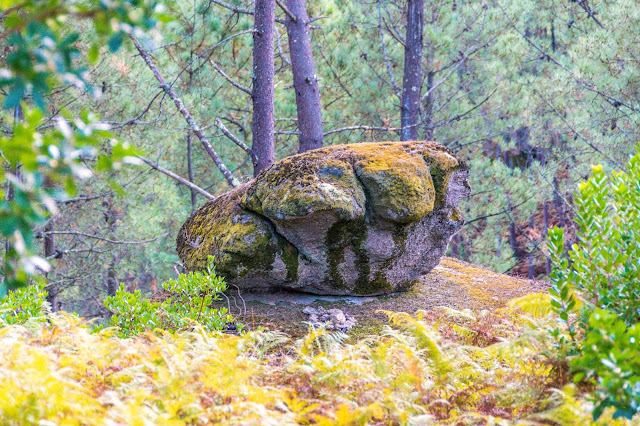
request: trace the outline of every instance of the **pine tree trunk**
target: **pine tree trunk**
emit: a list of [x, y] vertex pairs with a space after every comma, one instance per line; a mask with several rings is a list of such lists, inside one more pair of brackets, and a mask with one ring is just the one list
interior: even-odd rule
[[256, 157], [256, 163], [254, 169], [254, 176], [274, 163], [274, 37], [275, 15], [275, 0], [256, 0], [254, 13], [255, 25], [253, 56], [253, 86], [252, 90], [253, 110], [253, 141], [252, 150]]
[[322, 147], [323, 143], [323, 136], [321, 102], [319, 87], [312, 50], [310, 35], [310, 23], [306, 8], [306, 0], [287, 0], [286, 5], [296, 18], [295, 22], [291, 17], [287, 16], [286, 24], [288, 36], [296, 100], [299, 135], [299, 153]]
[[107, 296], [115, 296], [116, 292], [118, 289], [117, 278], [115, 268], [116, 261], [117, 260], [113, 259], [110, 264], [108, 269], [107, 276]]
[[[194, 183], [193, 157], [192, 150], [192, 146], [193, 134], [191, 131], [187, 131], [187, 156], [188, 176], [189, 182]], [[197, 192], [192, 188], [190, 188], [192, 211], [196, 211], [197, 201]]]
[[[549, 223], [548, 206], [548, 202], [545, 201], [543, 205], [543, 209], [544, 225], [546, 236], [544, 237], [548, 240]], [[546, 266], [546, 273], [548, 277], [551, 273], [551, 260], [549, 256], [547, 256], [546, 259], [545, 268]]]
[[[534, 277], [535, 270], [534, 259], [535, 248], [532, 248], [529, 254], [528, 258], [529, 266], [528, 275], [529, 279], [533, 279]], [[534, 217], [533, 213], [530, 217], [530, 222], [529, 226], [531, 231], [535, 230], [535, 224]]]
[[[52, 215], [46, 224], [43, 228], [43, 255], [45, 259], [50, 260], [56, 254], [55, 249], [55, 239], [54, 234], [49, 234], [53, 231], [54, 219]], [[59, 290], [54, 286], [50, 286], [47, 292], [47, 300], [50, 304], [52, 311], [56, 312], [56, 297]], [[53, 182], [47, 177], [44, 178], [44, 188], [53, 189]], [[48, 272], [44, 274], [48, 277]]]
[[427, 72], [427, 91], [429, 91], [425, 102], [424, 113], [425, 140], [431, 141], [435, 140], [433, 124], [434, 124], [433, 115], [433, 110], [434, 96], [433, 92], [430, 92], [433, 86], [435, 73], [432, 71]]
[[421, 65], [423, 37], [423, 18], [424, 0], [409, 0], [407, 7], [407, 28], [405, 44], [405, 56], [403, 82], [401, 105], [401, 127], [402, 125], [401, 138], [403, 141], [416, 140], [418, 136], [419, 106], [420, 104], [420, 92], [422, 80]]
[[[24, 120], [24, 116], [23, 109], [19, 103], [14, 109], [14, 127]], [[13, 186], [7, 179], [7, 187], [5, 191], [5, 200], [9, 203], [13, 200], [15, 195]], [[7, 257], [9, 252], [11, 249], [11, 243], [8, 237], [5, 242], [5, 257]], [[19, 165], [16, 165], [16, 167], [9, 170], [13, 175], [20, 179]], [[8, 262], [8, 258], [4, 260]]]

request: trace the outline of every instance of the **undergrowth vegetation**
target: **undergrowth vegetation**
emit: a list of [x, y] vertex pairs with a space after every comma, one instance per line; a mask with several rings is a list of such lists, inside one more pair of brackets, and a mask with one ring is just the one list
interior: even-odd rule
[[[519, 421], [547, 424], [589, 423], [593, 408], [584, 391], [568, 383], [567, 369], [563, 359], [554, 356], [552, 329], [558, 321], [545, 294], [532, 294], [512, 301], [504, 309], [476, 313], [442, 308], [414, 315], [388, 312], [389, 324], [382, 333], [355, 339], [311, 328], [306, 337], [295, 341], [280, 333], [256, 330], [238, 335], [225, 334], [195, 325], [192, 330], [174, 333], [157, 330], [122, 339], [118, 326], [97, 330], [82, 320], [66, 313], [51, 314], [44, 310], [34, 318], [10, 326], [5, 315], [0, 333], [0, 416], [2, 424], [31, 424], [46, 420], [59, 424], [206, 424], [214, 421], [229, 424], [469, 424], [508, 424]], [[625, 424], [626, 420], [612, 420], [612, 410], [605, 410], [598, 424]], [[0, 309], [6, 311], [8, 305], [5, 301]]]
[[[162, 290], [157, 301], [151, 300], [146, 297], [137, 289], [132, 293], [127, 291], [122, 284], [115, 295], [105, 299], [105, 306], [112, 314], [109, 320], [109, 325], [116, 326], [120, 337], [128, 337], [146, 331], [152, 331], [158, 329], [166, 331], [176, 331], [190, 329], [197, 323], [208, 331], [222, 330], [230, 326], [233, 320], [225, 308], [213, 309], [209, 306], [215, 300], [219, 300], [223, 291], [227, 288], [223, 278], [215, 274], [212, 257], [209, 257], [210, 265], [205, 273], [201, 272], [190, 272], [186, 274], [180, 274], [177, 279], [170, 279], [162, 284]], [[233, 323], [237, 330], [241, 330], [241, 325]]]
[[550, 231], [549, 248], [556, 267], [552, 275], [551, 303], [568, 333], [568, 338], [557, 328], [554, 333], [561, 351], [571, 356], [570, 366], [576, 382], [585, 382], [596, 387], [593, 398], [595, 403], [594, 418], [598, 418], [607, 407], [614, 407], [614, 417], [633, 418], [640, 410], [640, 266], [638, 259], [640, 252], [640, 148], [639, 152], [629, 160], [625, 170], [607, 175], [601, 166], [594, 166], [592, 176], [581, 184], [575, 195], [577, 234], [579, 242], [573, 245], [566, 257], [565, 250], [564, 231], [558, 227]]

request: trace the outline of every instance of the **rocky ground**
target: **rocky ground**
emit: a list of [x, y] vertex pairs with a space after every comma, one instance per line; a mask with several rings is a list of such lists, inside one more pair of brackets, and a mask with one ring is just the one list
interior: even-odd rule
[[352, 297], [320, 296], [302, 293], [283, 292], [253, 293], [240, 292], [236, 289], [230, 289], [217, 305], [227, 307], [238, 320], [252, 329], [260, 326], [267, 329], [278, 330], [297, 336], [304, 334], [310, 325], [321, 326], [336, 330], [345, 331], [354, 336], [377, 331], [387, 324], [386, 316], [380, 310], [414, 313], [419, 310], [426, 310], [441, 306], [462, 309], [468, 308], [473, 310], [492, 309], [502, 306], [510, 299], [534, 292], [544, 292], [550, 284], [543, 281], [520, 279], [490, 271], [453, 258], [444, 257], [435, 269], [421, 277], [419, 284], [408, 292], [396, 293], [382, 297]]

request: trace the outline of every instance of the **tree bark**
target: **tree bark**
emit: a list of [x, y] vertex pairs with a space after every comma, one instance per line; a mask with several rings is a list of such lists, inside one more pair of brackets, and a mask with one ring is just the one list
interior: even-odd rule
[[211, 200], [215, 199], [215, 196], [214, 196], [203, 189], [194, 184], [189, 180], [185, 179], [166, 169], [152, 162], [146, 158], [142, 156], [138, 155], [138, 158], [154, 169], [168, 176], [178, 182], [201, 194], [202, 195]]
[[[535, 270], [534, 259], [535, 248], [532, 248], [529, 254], [528, 259], [529, 264], [528, 275], [529, 279], [533, 279], [534, 277]], [[531, 230], [535, 230], [534, 214], [533, 216], [533, 213], [530, 217], [530, 222], [529, 226]]]
[[117, 260], [113, 259], [110, 264], [108, 269], [107, 276], [107, 296], [115, 296], [116, 292], [118, 288], [117, 279], [115, 268], [116, 261]]
[[[543, 209], [544, 225], [546, 236], [544, 237], [548, 240], [549, 223], [548, 206], [549, 203], [546, 200], [543, 205]], [[546, 260], [545, 264], [546, 270], [546, 275], [550, 277], [551, 271], [551, 258], [548, 256], [546, 256]]]
[[[19, 103], [14, 109], [14, 127], [24, 120], [24, 113], [21, 105]], [[5, 200], [10, 203], [14, 198], [15, 195], [13, 186], [10, 181], [6, 181], [7, 183], [7, 188], [5, 194]], [[9, 252], [11, 249], [11, 243], [8, 237], [5, 242], [5, 257], [7, 257]], [[11, 168], [10, 172], [19, 179], [20, 179], [19, 165], [16, 165], [15, 168]], [[6, 277], [3, 278], [6, 279]]]
[[425, 101], [424, 114], [425, 140], [431, 141], [435, 140], [433, 124], [434, 124], [433, 115], [433, 111], [434, 95], [431, 90], [433, 86], [434, 82], [434, 75], [435, 75], [433, 71], [428, 71], [427, 76], [427, 88], [428, 94]]
[[403, 81], [402, 95], [401, 100], [401, 138], [403, 141], [416, 140], [418, 136], [418, 129], [420, 98], [420, 92], [422, 80], [421, 67], [423, 36], [423, 26], [424, 0], [408, 0], [407, 11], [407, 28], [405, 44], [405, 55]]
[[[45, 259], [49, 260], [56, 254], [55, 249], [55, 236], [51, 233], [53, 230], [54, 220], [53, 215], [50, 216], [48, 221], [43, 228], [43, 255]], [[56, 312], [56, 298], [58, 290], [55, 286], [51, 286], [47, 291], [47, 300], [49, 303], [53, 312]], [[44, 187], [49, 189], [53, 188], [53, 183], [46, 175], [44, 181]], [[48, 272], [45, 272], [45, 276], [48, 276]]]
[[253, 124], [252, 128], [253, 138], [252, 151], [255, 156], [254, 177], [274, 163], [274, 127], [275, 123], [274, 116], [274, 50], [275, 0], [256, 0], [254, 12], [255, 24], [253, 55], [253, 86], [252, 90], [253, 112]]
[[[192, 143], [193, 135], [191, 131], [187, 131], [187, 158], [188, 174], [188, 178], [189, 182], [194, 183], [193, 157], [192, 152]], [[197, 192], [194, 188], [190, 188], [191, 199], [192, 211], [196, 211], [197, 201]]]
[[299, 135], [299, 153], [322, 147], [323, 143], [323, 136], [321, 102], [319, 87], [313, 55], [310, 36], [310, 21], [307, 13], [305, 0], [287, 0], [286, 4], [291, 13], [295, 16], [295, 20], [287, 14], [286, 25], [288, 36], [296, 100]]

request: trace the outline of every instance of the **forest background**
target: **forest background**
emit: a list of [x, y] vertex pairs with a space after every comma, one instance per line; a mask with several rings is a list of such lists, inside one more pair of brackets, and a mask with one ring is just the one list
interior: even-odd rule
[[[639, 47], [640, 9], [636, 1], [428, 1], [423, 6], [418, 118], [412, 129], [418, 139], [436, 140], [461, 155], [471, 166], [472, 194], [462, 207], [467, 223], [450, 244], [450, 255], [503, 272], [533, 277], [548, 274], [550, 265], [543, 245], [548, 227], [559, 224], [572, 242], [573, 194], [577, 182], [587, 177], [592, 164], [600, 163], [608, 170], [621, 169], [639, 141], [640, 87]], [[86, 85], [59, 84], [42, 98], [17, 96], [4, 85], [0, 97], [7, 111], [0, 121], [2, 134], [13, 135], [19, 103], [47, 105], [41, 129], [55, 127], [62, 111], [74, 117], [84, 110], [95, 112], [111, 127], [111, 136], [133, 147], [155, 166], [167, 169], [215, 196], [229, 189], [232, 182], [250, 180], [255, 168], [250, 154], [256, 125], [251, 94], [254, 16], [252, 2], [209, 1], [163, 2], [166, 23], [140, 31], [138, 48], [118, 31], [104, 44], [83, 20], [65, 22], [69, 29], [82, 35], [72, 46], [84, 54], [73, 60], [84, 61]], [[102, 298], [114, 294], [121, 281], [128, 288], [150, 292], [181, 269], [175, 250], [175, 236], [181, 224], [207, 197], [147, 166], [124, 166], [81, 182], [76, 194], [57, 204], [60, 211], [34, 232], [43, 257], [51, 262], [47, 288], [53, 307], [90, 316], [105, 316]], [[407, 52], [411, 50], [407, 2], [313, 1], [306, 5], [322, 115], [321, 135], [324, 145], [403, 139], [401, 118]], [[287, 5], [275, 8], [274, 73], [274, 153], [276, 159], [298, 152], [299, 132], [291, 52], [287, 29]], [[169, 86], [202, 131], [197, 136], [165, 89]], [[201, 142], [202, 134], [234, 178], [222, 174]], [[2, 62], [17, 49], [8, 38], [0, 36]], [[145, 58], [149, 58], [168, 84], [162, 88]], [[98, 150], [111, 156], [113, 145], [106, 137]]]

